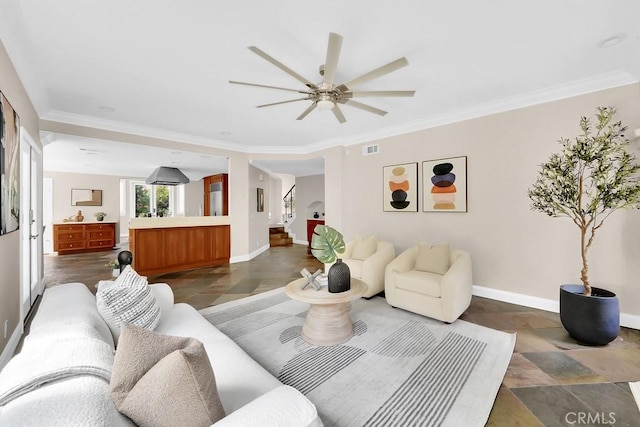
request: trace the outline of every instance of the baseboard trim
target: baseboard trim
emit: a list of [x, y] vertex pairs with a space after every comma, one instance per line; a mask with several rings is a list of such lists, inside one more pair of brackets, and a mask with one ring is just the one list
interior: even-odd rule
[[231, 264], [241, 262], [249, 261], [264, 252], [270, 248], [270, 244], [267, 244], [250, 253], [246, 255], [236, 256], [231, 257], [229, 263]]
[[23, 325], [21, 322], [14, 330], [5, 348], [0, 356], [0, 369], [1, 371], [13, 356], [21, 337], [23, 333]]
[[[510, 292], [501, 290], [474, 285], [472, 291], [473, 295], [510, 303], [551, 312], [559, 313], [559, 301]], [[620, 322], [621, 326], [640, 330], [640, 316], [624, 313], [620, 313]]]
[[294, 238], [293, 241], [296, 244], [298, 244], [306, 246], [308, 245], [308, 241], [304, 240], [298, 240]]

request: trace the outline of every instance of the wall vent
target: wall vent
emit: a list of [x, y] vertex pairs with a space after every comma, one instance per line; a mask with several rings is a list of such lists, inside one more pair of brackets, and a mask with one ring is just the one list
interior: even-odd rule
[[363, 156], [365, 156], [379, 153], [379, 145], [377, 144], [373, 144], [375, 145], [364, 146], [363, 149]]

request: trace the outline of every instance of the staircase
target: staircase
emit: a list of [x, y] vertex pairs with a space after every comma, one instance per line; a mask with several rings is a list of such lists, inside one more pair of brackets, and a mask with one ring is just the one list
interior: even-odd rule
[[293, 244], [293, 240], [288, 233], [283, 226], [279, 226], [275, 227], [269, 227], [269, 242], [271, 247], [278, 246], [289, 246]]

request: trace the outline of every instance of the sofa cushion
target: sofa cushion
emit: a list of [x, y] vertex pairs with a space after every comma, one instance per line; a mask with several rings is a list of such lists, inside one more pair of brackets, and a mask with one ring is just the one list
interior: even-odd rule
[[436, 245], [420, 244], [418, 250], [417, 256], [414, 269], [420, 271], [433, 273], [443, 275], [447, 272], [450, 266], [449, 244], [441, 245]]
[[160, 308], [147, 282], [146, 277], [140, 276], [128, 265], [115, 281], [110, 285], [100, 287], [96, 294], [96, 299], [98, 311], [110, 328], [115, 342], [117, 345], [122, 325], [130, 324], [148, 329], [154, 329], [160, 320]]
[[111, 383], [111, 394], [116, 407], [140, 426], [173, 426], [177, 425], [200, 426], [209, 426], [224, 417], [224, 411], [218, 395], [214, 373], [206, 352], [201, 342], [193, 338], [168, 336], [131, 325], [124, 325], [114, 362]]
[[343, 262], [348, 265], [348, 266], [350, 270], [350, 276], [354, 278], [361, 279], [362, 277], [362, 269], [364, 261], [356, 259], [344, 259]]
[[376, 252], [377, 248], [377, 241], [374, 236], [370, 236], [366, 238], [356, 238], [352, 252], [351, 258], [359, 260], [365, 260]]
[[97, 338], [114, 347], [113, 336], [108, 326], [99, 313], [96, 306], [96, 299], [87, 286], [81, 283], [69, 283], [51, 286], [46, 288], [29, 329], [29, 333], [25, 338], [25, 342], [43, 334], [55, 334], [66, 328], [76, 329], [80, 327], [84, 328], [92, 338]]
[[398, 273], [395, 282], [396, 287], [400, 289], [431, 297], [436, 298], [441, 298], [441, 284], [442, 276], [438, 274], [415, 270], [411, 270], [403, 273]]

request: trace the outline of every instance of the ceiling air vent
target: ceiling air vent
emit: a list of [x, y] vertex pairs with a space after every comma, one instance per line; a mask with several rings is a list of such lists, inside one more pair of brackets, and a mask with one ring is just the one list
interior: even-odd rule
[[364, 146], [363, 149], [363, 156], [365, 156], [379, 153], [379, 145], [377, 144], [373, 144], [375, 145]]

